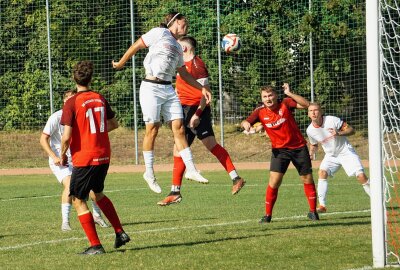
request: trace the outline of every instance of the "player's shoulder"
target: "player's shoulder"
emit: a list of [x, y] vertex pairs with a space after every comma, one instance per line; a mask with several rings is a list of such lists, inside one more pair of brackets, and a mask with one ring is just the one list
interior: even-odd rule
[[324, 122], [342, 122], [342, 121], [339, 117], [331, 115], [324, 115], [323, 118], [324, 118]]

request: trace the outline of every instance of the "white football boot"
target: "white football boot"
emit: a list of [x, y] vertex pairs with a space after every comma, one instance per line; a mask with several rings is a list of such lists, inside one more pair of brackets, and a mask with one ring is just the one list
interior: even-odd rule
[[147, 176], [146, 172], [145, 174], [144, 172], [143, 177], [144, 179], [147, 183], [149, 187], [152, 191], [156, 193], [160, 193], [162, 192], [161, 188], [157, 182], [155, 177], [154, 176], [152, 177]]
[[199, 171], [186, 171], [185, 176], [186, 179], [194, 181], [205, 184], [207, 184], [210, 182], [200, 174]]

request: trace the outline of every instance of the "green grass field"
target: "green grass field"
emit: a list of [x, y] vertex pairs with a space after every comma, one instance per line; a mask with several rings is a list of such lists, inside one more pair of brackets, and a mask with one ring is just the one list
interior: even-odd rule
[[105, 191], [114, 203], [126, 231], [131, 237], [132, 241], [118, 250], [113, 249], [114, 234], [112, 228], [98, 228], [99, 236], [108, 254], [97, 256], [82, 256], [76, 255], [89, 245], [77, 219], [75, 210], [71, 214], [71, 232], [62, 232], [60, 228], [61, 222], [60, 197], [61, 187], [52, 175], [38, 176], [1, 176], [0, 218], [0, 269], [275, 269], [369, 269], [372, 263], [370, 214], [368, 197], [354, 178], [347, 178], [342, 170], [330, 182], [328, 200], [328, 213], [321, 215], [319, 223], [310, 221], [306, 218], [308, 207], [301, 184], [296, 172], [292, 170], [286, 174], [274, 209], [273, 222], [266, 225], [258, 225], [258, 220], [264, 213], [264, 200], [267, 175], [267, 170], [240, 172], [248, 183], [239, 194], [234, 196], [230, 194], [231, 182], [224, 171], [202, 173], [211, 181], [207, 186], [184, 180], [182, 192], [183, 198], [181, 204], [164, 207], [155, 205], [169, 192], [170, 173], [158, 173], [159, 181], [163, 188], [163, 195], [151, 193], [140, 174], [108, 174]]

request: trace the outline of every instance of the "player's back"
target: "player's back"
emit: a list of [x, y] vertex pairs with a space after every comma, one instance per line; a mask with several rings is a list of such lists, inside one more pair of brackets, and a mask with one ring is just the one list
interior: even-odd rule
[[109, 107], [104, 97], [97, 93], [92, 91], [83, 91], [78, 93], [68, 100], [63, 109], [63, 114], [74, 115], [70, 117], [63, 115], [63, 124], [68, 124], [68, 117], [71, 122], [72, 132], [70, 147], [74, 166], [82, 166], [95, 165], [109, 163], [110, 157], [110, 145], [107, 128], [107, 107]]

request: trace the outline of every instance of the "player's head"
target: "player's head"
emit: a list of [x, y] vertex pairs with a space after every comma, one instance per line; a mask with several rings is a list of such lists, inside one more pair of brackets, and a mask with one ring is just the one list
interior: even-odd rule
[[78, 85], [84, 86], [88, 86], [90, 83], [92, 78], [94, 67], [92, 62], [90, 61], [84, 60], [86, 61], [81, 61], [76, 64], [73, 69], [73, 77], [75, 81]]
[[76, 91], [75, 89], [69, 89], [71, 90], [66, 90], [63, 94], [63, 101], [64, 103], [77, 92]]
[[197, 46], [197, 42], [194, 37], [188, 36], [182, 36], [178, 41], [179, 43], [182, 47], [184, 53], [193, 53], [193, 55], [195, 51]]
[[275, 90], [272, 86], [269, 85], [261, 87], [260, 92], [262, 101], [264, 105], [268, 108], [272, 109], [276, 106], [278, 98], [277, 94]]
[[176, 11], [168, 13], [165, 17], [164, 20], [160, 25], [160, 27], [168, 28], [175, 37], [176, 38], [178, 38], [187, 34], [189, 24], [184, 15]]
[[315, 102], [311, 102], [308, 108], [308, 114], [309, 118], [313, 121], [319, 122], [323, 115], [323, 111], [320, 104]]

